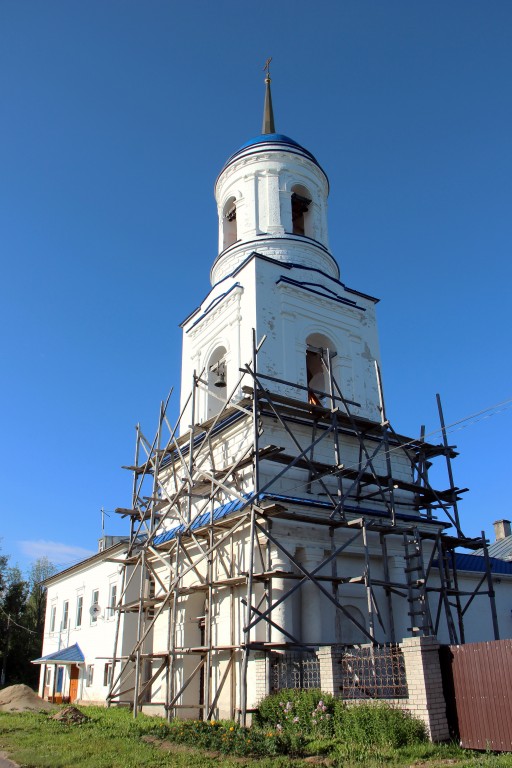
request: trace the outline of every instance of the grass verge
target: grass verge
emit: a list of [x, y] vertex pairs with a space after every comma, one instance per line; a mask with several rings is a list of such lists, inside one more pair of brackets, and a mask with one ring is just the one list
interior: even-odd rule
[[[176, 722], [169, 724], [160, 718], [140, 716], [135, 721], [127, 710], [82, 707], [89, 720], [81, 725], [70, 725], [55, 721], [45, 714], [23, 713], [0, 713], [0, 747], [9, 752], [13, 759], [25, 768], [214, 768], [304, 768], [312, 764], [304, 759], [272, 754], [256, 757], [242, 753], [252, 749], [253, 738], [270, 739], [263, 731], [259, 736], [229, 723], [206, 723]], [[305, 744], [305, 754], [322, 756], [314, 759], [334, 768], [350, 768], [354, 767], [383, 768], [512, 768], [512, 755], [479, 754], [462, 750], [454, 745], [410, 744], [397, 748], [387, 745], [375, 745], [320, 738]], [[271, 750], [287, 745], [276, 740], [274, 745], [266, 745]], [[212, 751], [211, 745], [220, 745], [221, 749]]]

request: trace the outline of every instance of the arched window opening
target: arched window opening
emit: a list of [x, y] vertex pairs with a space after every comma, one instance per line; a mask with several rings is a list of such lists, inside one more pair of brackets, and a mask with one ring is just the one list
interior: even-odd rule
[[208, 377], [208, 397], [207, 418], [217, 415], [222, 409], [227, 401], [228, 387], [226, 357], [226, 348], [222, 346], [216, 349], [211, 356], [207, 367]]
[[236, 208], [236, 201], [235, 197], [229, 198], [224, 207], [223, 214], [223, 249], [226, 249], [237, 241], [237, 231]]
[[306, 365], [308, 396], [308, 403], [316, 405], [323, 405], [330, 392], [330, 385], [328, 372], [329, 358], [333, 358], [336, 354], [333, 344], [324, 336], [320, 334], [313, 334], [307, 338], [306, 359]]
[[326, 392], [326, 379], [322, 359], [321, 351], [314, 350], [308, 348], [306, 352], [307, 383], [308, 389], [308, 401], [310, 404], [321, 405], [324, 397], [320, 392]]
[[310, 210], [311, 202], [310, 194], [306, 188], [296, 184], [292, 189], [291, 201], [292, 211], [292, 216], [293, 234], [304, 236], [311, 236], [311, 212]]
[[150, 619], [154, 618], [155, 614], [155, 606], [154, 601], [156, 594], [156, 583], [155, 579], [150, 577], [148, 581], [148, 597], [150, 602], [148, 607], [147, 614], [148, 618]]

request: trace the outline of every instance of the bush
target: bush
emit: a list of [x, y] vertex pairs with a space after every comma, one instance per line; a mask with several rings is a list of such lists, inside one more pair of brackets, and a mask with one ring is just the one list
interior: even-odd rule
[[168, 723], [162, 720], [148, 728], [146, 722], [142, 727], [146, 734], [156, 735], [161, 739], [201, 749], [218, 751], [224, 754], [243, 756], [253, 755], [258, 756], [273, 756], [287, 753], [289, 746], [288, 742], [282, 739], [279, 733], [275, 731], [264, 731], [252, 728], [245, 728], [231, 721], [216, 721], [180, 720], [176, 719]]
[[[422, 723], [400, 709], [383, 703], [346, 704], [319, 690], [302, 690], [285, 690], [267, 697], [261, 703], [252, 728], [244, 728], [232, 721], [165, 720], [158, 717], [150, 717], [140, 714], [135, 720], [128, 711], [87, 708], [90, 723], [80, 727], [88, 731], [95, 724], [106, 735], [130, 737], [155, 736], [159, 739], [234, 756], [274, 757], [280, 755], [299, 756], [329, 753], [338, 763], [383, 760], [390, 750], [417, 744], [425, 740], [425, 729]], [[61, 724], [51, 721], [55, 727], [63, 728]]]
[[348, 706], [342, 702], [336, 701], [333, 723], [335, 736], [338, 740], [346, 743], [366, 745], [376, 747], [386, 746], [396, 748], [424, 741], [427, 737], [425, 726], [421, 721], [414, 717], [408, 712], [385, 703], [375, 703], [355, 704]]
[[332, 695], [323, 693], [318, 689], [285, 689], [276, 694], [272, 694], [266, 697], [259, 705], [255, 720], [256, 724], [261, 728], [274, 729], [288, 739], [299, 737], [306, 740], [326, 738], [330, 738], [333, 734], [333, 716], [335, 708], [335, 700]]
[[365, 703], [348, 705], [317, 689], [285, 690], [267, 697], [261, 702], [255, 720], [257, 726], [261, 728], [276, 731], [293, 754], [301, 754], [301, 750], [310, 753], [315, 745], [333, 744], [330, 740], [335, 739], [345, 753], [353, 748], [375, 751], [382, 747], [394, 749], [426, 740], [426, 730], [424, 724], [407, 712], [384, 703]]

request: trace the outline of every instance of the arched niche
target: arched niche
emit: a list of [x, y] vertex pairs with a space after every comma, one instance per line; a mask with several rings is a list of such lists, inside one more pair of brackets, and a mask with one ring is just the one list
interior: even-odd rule
[[294, 184], [291, 188], [292, 227], [293, 234], [302, 236], [313, 237], [312, 202], [312, 196], [308, 189], [302, 185], [298, 184]]
[[227, 351], [224, 346], [219, 346], [214, 349], [208, 360], [207, 367], [207, 380], [208, 384], [207, 403], [207, 418], [217, 415], [222, 409], [226, 403], [228, 392], [228, 375], [226, 359]]
[[223, 250], [234, 244], [238, 240], [237, 229], [237, 222], [236, 199], [233, 195], [226, 202], [223, 209], [222, 219], [223, 235]]
[[[341, 620], [342, 622], [341, 637], [343, 645], [354, 645], [368, 642], [368, 638], [355, 623], [352, 622], [348, 616], [343, 615]], [[350, 617], [356, 621], [366, 629], [366, 620], [360, 609], [353, 605], [345, 605], [344, 607]]]
[[309, 402], [313, 404], [324, 404], [327, 396], [330, 391], [330, 386], [328, 372], [328, 365], [329, 357], [332, 359], [337, 353], [334, 343], [325, 335], [319, 333], [309, 334], [306, 340], [306, 372]]

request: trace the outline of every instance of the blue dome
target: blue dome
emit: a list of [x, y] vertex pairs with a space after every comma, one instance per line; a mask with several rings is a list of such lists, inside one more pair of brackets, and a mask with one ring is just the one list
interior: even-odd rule
[[266, 142], [279, 143], [286, 144], [303, 149], [296, 141], [282, 134], [276, 133], [270, 134], [263, 134], [248, 141], [243, 144], [238, 151], [242, 150], [254, 145]]
[[261, 147], [261, 151], [265, 151], [267, 145], [281, 145], [283, 149], [287, 149], [290, 151], [307, 157], [319, 167], [321, 167], [315, 157], [307, 150], [294, 140], [287, 136], [279, 133], [272, 133], [270, 134], [263, 134], [251, 139], [243, 144], [234, 154], [230, 156], [224, 166], [224, 168], [227, 166], [240, 155], [254, 148]]

